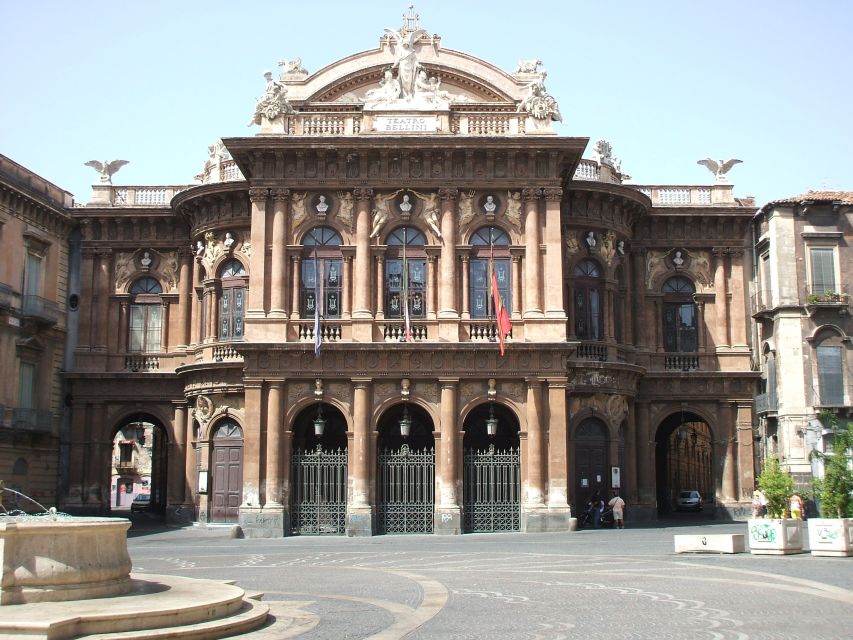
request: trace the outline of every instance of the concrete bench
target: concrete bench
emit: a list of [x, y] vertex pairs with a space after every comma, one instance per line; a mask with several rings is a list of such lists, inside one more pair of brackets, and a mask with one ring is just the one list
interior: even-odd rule
[[697, 535], [674, 535], [675, 553], [707, 552], [716, 553], [742, 553], [746, 551], [745, 540], [745, 534], [699, 534]]

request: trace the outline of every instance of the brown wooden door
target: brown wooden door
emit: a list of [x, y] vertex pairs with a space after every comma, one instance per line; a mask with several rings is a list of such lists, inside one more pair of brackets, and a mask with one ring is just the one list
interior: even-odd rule
[[589, 499], [597, 493], [607, 502], [607, 494], [610, 483], [609, 472], [607, 462], [607, 440], [606, 427], [598, 420], [594, 418], [589, 418], [580, 425], [575, 435], [575, 508], [582, 514]]
[[242, 465], [243, 453], [242, 432], [237, 424], [229, 421], [217, 427], [214, 437], [212, 456], [212, 504], [210, 516], [210, 522], [238, 522], [239, 509], [242, 499]]

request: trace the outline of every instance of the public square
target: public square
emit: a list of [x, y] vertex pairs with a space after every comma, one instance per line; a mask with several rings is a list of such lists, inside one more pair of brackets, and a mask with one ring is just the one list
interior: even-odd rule
[[128, 542], [134, 572], [230, 580], [249, 591], [262, 591], [276, 621], [246, 638], [503, 638], [507, 639], [622, 638], [850, 639], [853, 616], [853, 573], [849, 558], [819, 558], [804, 554], [785, 556], [674, 554], [673, 534], [746, 533], [746, 522], [722, 523], [686, 515], [664, 523], [566, 533], [381, 536], [365, 538], [295, 536], [281, 539], [231, 539], [229, 529], [164, 529], [137, 517]]

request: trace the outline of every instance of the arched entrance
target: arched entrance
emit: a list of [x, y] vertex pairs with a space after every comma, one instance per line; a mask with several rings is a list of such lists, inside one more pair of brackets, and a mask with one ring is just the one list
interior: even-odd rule
[[433, 533], [435, 446], [432, 421], [423, 409], [411, 403], [405, 403], [389, 409], [381, 418], [378, 425], [379, 438], [378, 443], [376, 491], [377, 495], [377, 532], [382, 533]]
[[587, 503], [595, 494], [599, 494], [602, 498], [606, 498], [610, 480], [608, 464], [608, 434], [606, 425], [599, 418], [589, 417], [581, 422], [575, 433], [575, 508], [577, 513], [583, 513]]
[[467, 417], [464, 423], [463, 454], [463, 532], [520, 531], [520, 450], [519, 425], [515, 416], [503, 406], [490, 402], [477, 407]]
[[347, 431], [345, 418], [338, 409], [329, 405], [319, 404], [302, 411], [294, 421], [290, 476], [291, 486], [290, 498], [291, 534], [344, 534], [346, 525], [347, 471]]
[[[128, 512], [140, 505], [140, 509], [152, 513], [161, 515], [165, 513], [167, 493], [168, 451], [168, 438], [164, 428], [154, 416], [138, 414], [127, 418], [115, 431], [112, 442], [110, 489], [109, 507], [111, 511]], [[134, 499], [138, 496], [150, 496], [148, 501], [134, 505]]]
[[670, 514], [675, 508], [675, 499], [683, 491], [698, 491], [704, 503], [713, 504], [715, 493], [715, 484], [713, 468], [713, 442], [711, 430], [705, 421], [697, 414], [687, 411], [682, 411], [668, 416], [658, 427], [656, 437], [656, 479], [658, 514]]
[[213, 426], [211, 459], [212, 487], [212, 501], [209, 518], [210, 522], [220, 522], [231, 523], [238, 522], [239, 510], [242, 499], [243, 432], [239, 425], [231, 419], [224, 419]]

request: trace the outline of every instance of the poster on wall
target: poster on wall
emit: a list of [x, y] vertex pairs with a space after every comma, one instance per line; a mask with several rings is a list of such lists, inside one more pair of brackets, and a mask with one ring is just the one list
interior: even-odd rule
[[199, 471], [198, 480], [198, 494], [206, 494], [208, 491], [208, 470], [203, 470]]
[[611, 466], [611, 487], [614, 489], [621, 489], [621, 476], [620, 467], [616, 466]]

